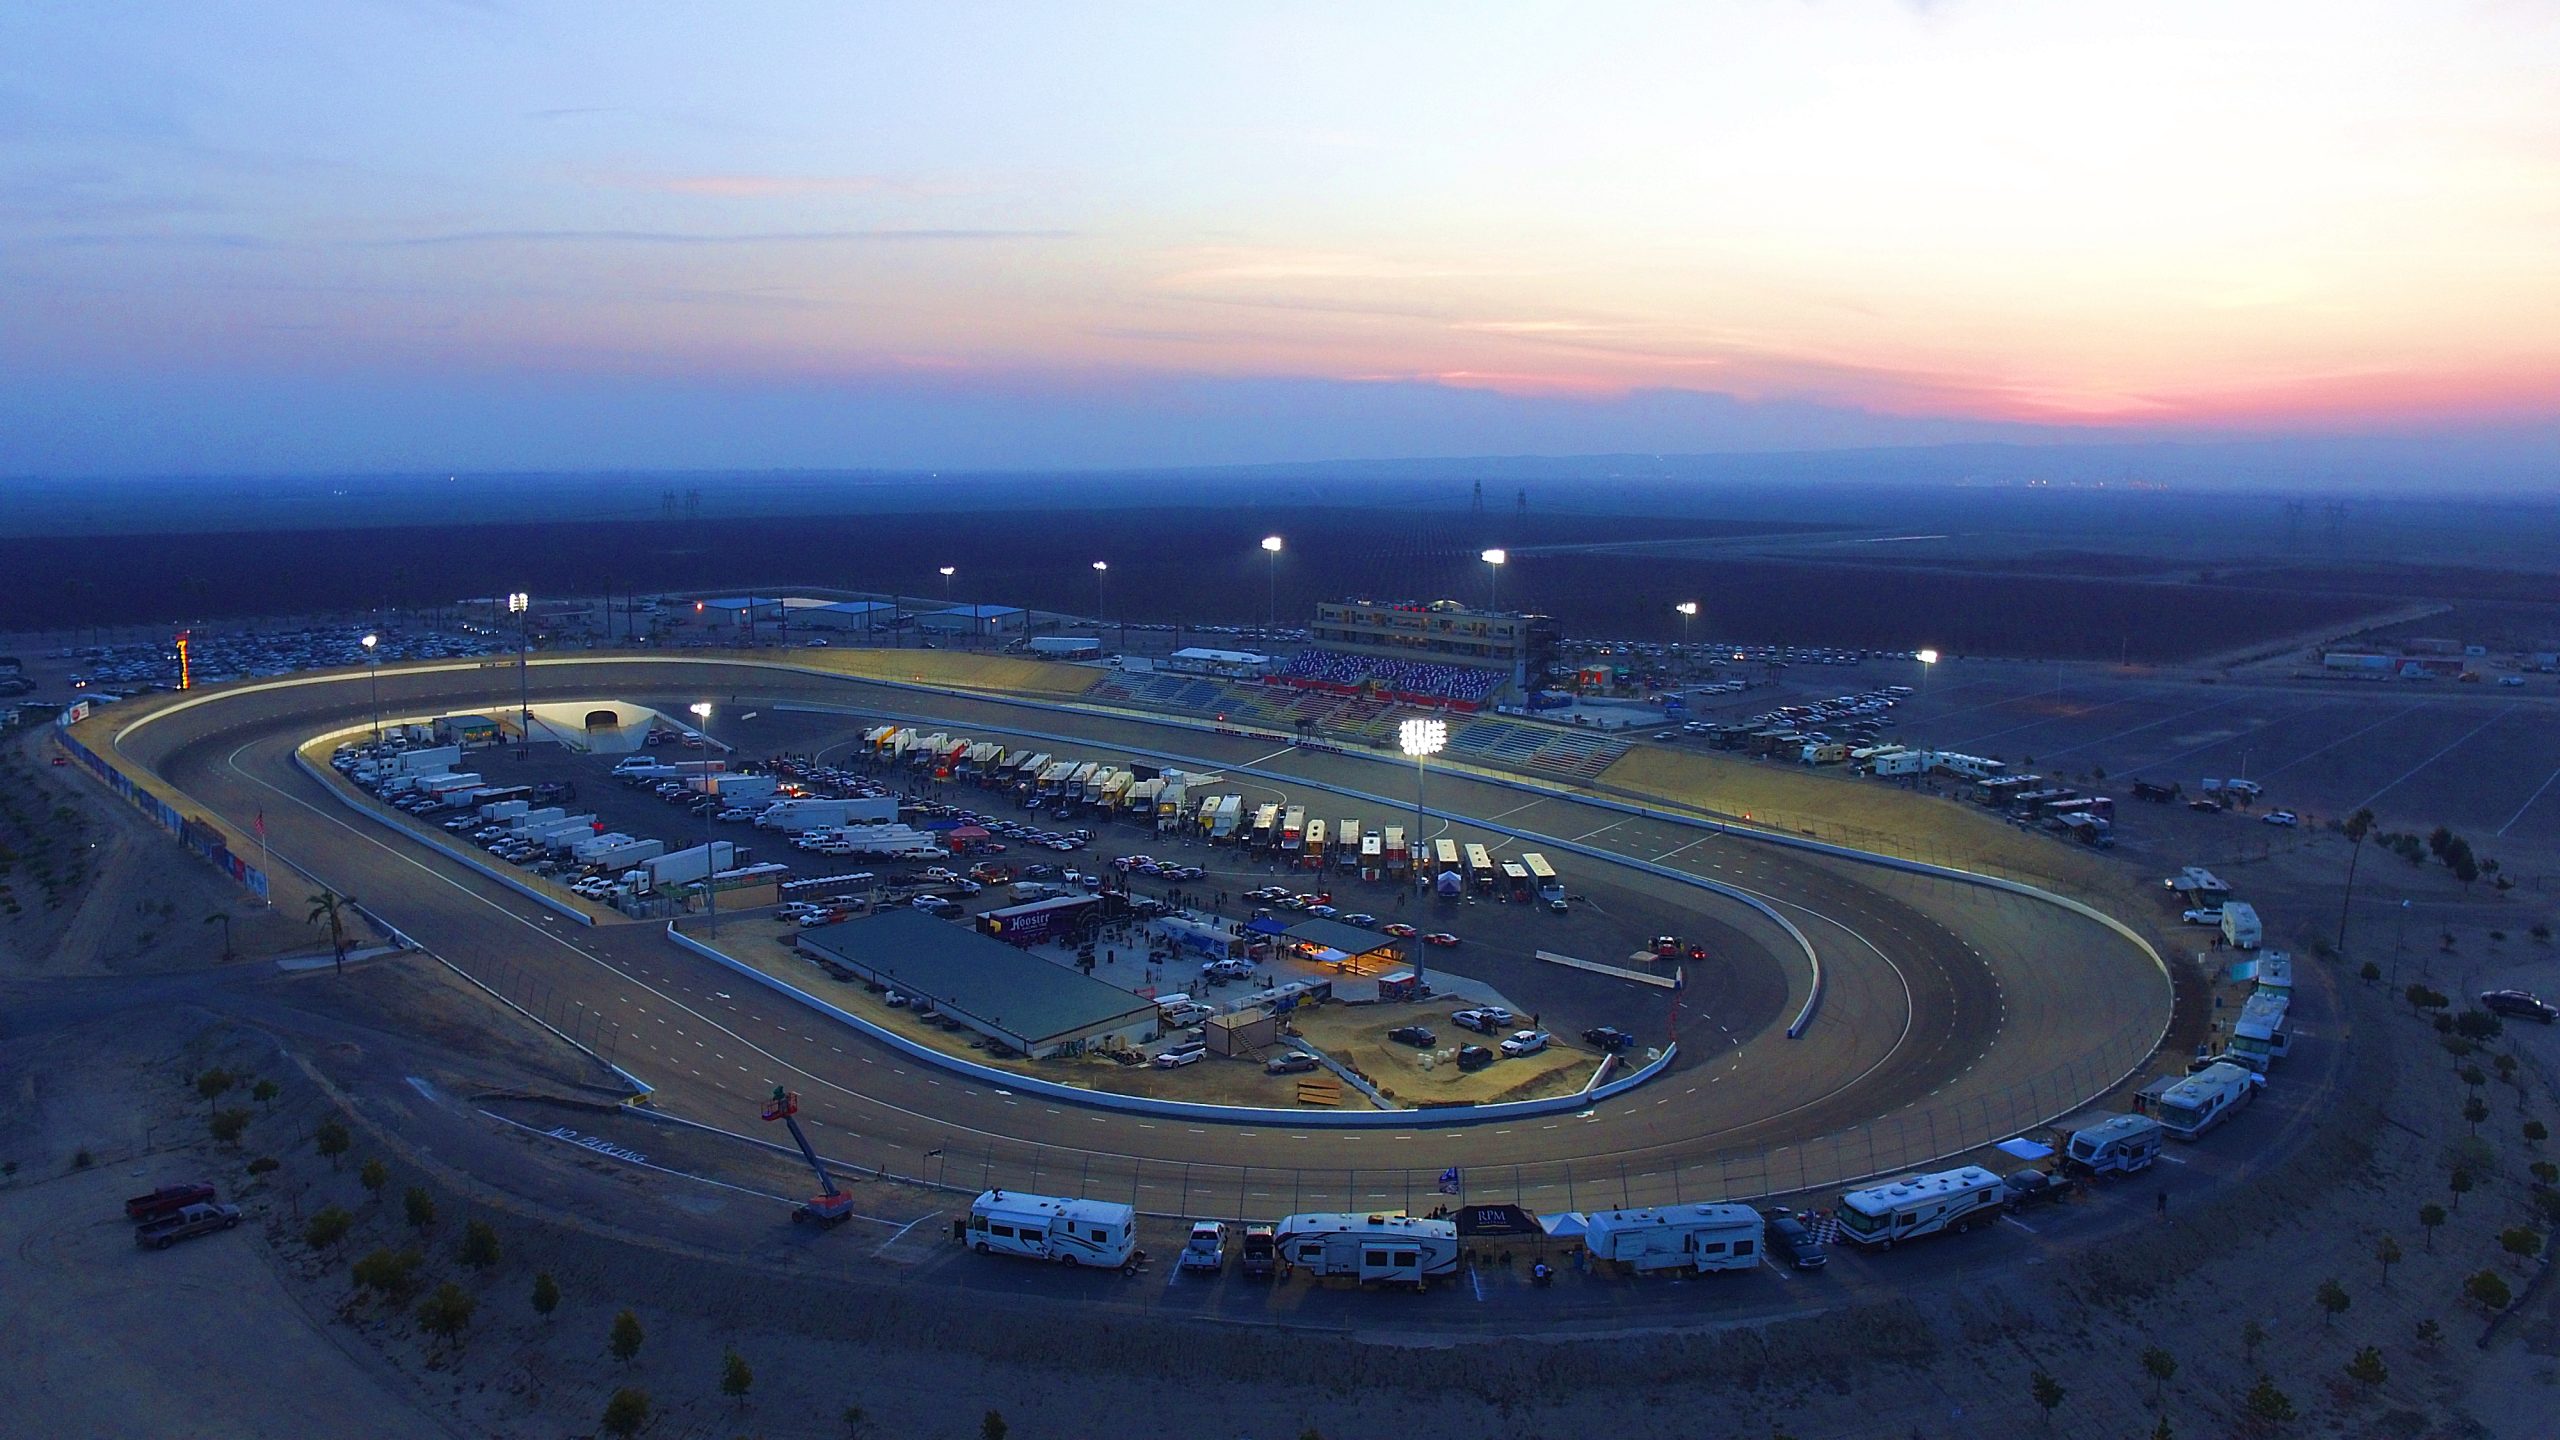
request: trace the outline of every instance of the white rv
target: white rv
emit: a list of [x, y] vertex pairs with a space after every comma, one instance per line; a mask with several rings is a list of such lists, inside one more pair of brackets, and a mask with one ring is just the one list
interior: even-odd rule
[[2155, 1105], [2156, 1115], [2166, 1133], [2175, 1138], [2192, 1141], [2203, 1136], [2250, 1102], [2262, 1080], [2246, 1067], [2224, 1060], [2182, 1079], [2162, 1092]]
[[1616, 1261], [1639, 1273], [1675, 1269], [1704, 1272], [1755, 1268], [1761, 1259], [1766, 1221], [1749, 1206], [1730, 1204], [1683, 1204], [1660, 1207], [1592, 1212], [1583, 1244], [1595, 1260]]
[[1950, 1230], [1960, 1232], [1996, 1217], [2005, 1201], [2005, 1187], [1999, 1177], [1976, 1165], [1953, 1170], [1911, 1175], [1885, 1185], [1845, 1193], [1835, 1212], [1842, 1239], [1861, 1245], [1888, 1249], [1899, 1242]]
[[1381, 1214], [1311, 1213], [1289, 1216], [1280, 1222], [1275, 1233], [1281, 1258], [1322, 1277], [1352, 1277], [1364, 1283], [1375, 1280], [1422, 1285], [1430, 1278], [1455, 1273], [1459, 1250], [1454, 1221]]
[[2227, 1049], [2227, 1059], [2263, 1074], [2275, 1060], [2289, 1054], [2290, 1032], [2287, 1025], [2289, 991], [2261, 989], [2250, 994], [2234, 1023]]
[[1135, 1245], [1135, 1211], [1125, 1204], [989, 1190], [974, 1199], [968, 1226], [969, 1246], [979, 1254], [1004, 1254], [1051, 1260], [1070, 1266], [1093, 1266], [1134, 1271], [1138, 1255]]
[[2065, 1144], [2065, 1165], [2096, 1175], [2136, 1173], [2149, 1167], [2161, 1149], [2163, 1130], [2158, 1120], [2142, 1115], [2117, 1115], [2099, 1124], [2071, 1132]]

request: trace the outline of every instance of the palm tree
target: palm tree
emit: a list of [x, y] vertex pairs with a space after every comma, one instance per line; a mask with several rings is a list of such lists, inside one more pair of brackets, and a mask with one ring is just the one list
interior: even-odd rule
[[2347, 874], [2336, 946], [2339, 953], [2344, 954], [2348, 914], [2352, 901], [2352, 890], [2362, 845], [2375, 827], [2375, 817], [2369, 808], [2360, 808], [2342, 823], [2342, 831], [2352, 843], [2350, 866]]
[[309, 923], [318, 924], [325, 920], [331, 934], [337, 973], [342, 974], [347, 945], [345, 917], [354, 905], [354, 897], [341, 895], [325, 888], [308, 897], [310, 906], [307, 918]]

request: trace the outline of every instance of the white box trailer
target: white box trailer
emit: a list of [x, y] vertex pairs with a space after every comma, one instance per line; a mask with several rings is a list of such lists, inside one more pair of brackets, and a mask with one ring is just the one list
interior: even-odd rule
[[783, 800], [765, 808], [752, 822], [759, 828], [794, 834], [814, 829], [866, 823], [888, 823], [897, 820], [898, 802], [895, 796], [851, 798], [811, 798]]
[[1242, 820], [1242, 798], [1238, 795], [1228, 795], [1220, 797], [1217, 810], [1212, 819], [1209, 833], [1212, 840], [1221, 842], [1235, 839]]
[[972, 1203], [968, 1226], [969, 1246], [981, 1255], [1001, 1254], [1056, 1261], [1065, 1265], [1134, 1270], [1138, 1257], [1135, 1241], [1135, 1213], [1132, 1207], [1118, 1203], [989, 1190], [978, 1195]]
[[1038, 658], [1060, 660], [1099, 658], [1103, 648], [1099, 637], [1043, 636], [1031, 638], [1027, 643], [1028, 652]]
[[2252, 1100], [2263, 1079], [2242, 1065], [2222, 1060], [2169, 1086], [2154, 1103], [2154, 1112], [2165, 1132], [2172, 1137], [2192, 1142], [2220, 1125]]
[[1835, 1211], [1842, 1240], [1888, 1250], [1900, 1242], [1948, 1231], [1962, 1232], [1997, 1216], [2007, 1194], [2000, 1178], [1977, 1165], [1908, 1176], [1888, 1184], [1844, 1193]]
[[1878, 777], [1893, 777], [1923, 774], [1930, 768], [1930, 752], [1911, 750], [1899, 750], [1876, 755], [1871, 763], [1871, 773]]
[[661, 888], [690, 883], [704, 879], [706, 875], [734, 868], [739, 859], [736, 847], [729, 841], [718, 841], [660, 855], [650, 859], [640, 868], [646, 871], [652, 885]]
[[2120, 1114], [2100, 1123], [2070, 1132], [2064, 1147], [2064, 1167], [2096, 1175], [2137, 1173], [2149, 1167], [2161, 1149], [2164, 1132], [2158, 1120], [2146, 1115]]
[[2227, 901], [2223, 904], [2220, 925], [2222, 936], [2233, 949], [2252, 950], [2259, 948], [2262, 938], [2260, 920], [2253, 906], [2246, 902]]
[[531, 843], [551, 847], [563, 846], [596, 834], [597, 817], [591, 813], [585, 815], [557, 817], [517, 833], [518, 837]]
[[384, 777], [429, 775], [451, 772], [460, 764], [462, 753], [458, 745], [445, 745], [389, 753], [372, 762], [377, 768], [376, 773]]
[[733, 806], [771, 798], [779, 793], [779, 780], [776, 776], [762, 774], [752, 775], [717, 773], [695, 778], [693, 788], [714, 796]]
[[479, 818], [496, 823], [511, 820], [526, 814], [533, 808], [529, 802], [521, 799], [483, 803], [478, 808]]
[[1373, 1213], [1321, 1212], [1287, 1216], [1277, 1225], [1275, 1237], [1281, 1259], [1321, 1277], [1349, 1277], [1363, 1283], [1378, 1281], [1422, 1286], [1431, 1278], [1456, 1273], [1459, 1251], [1455, 1221]]
[[571, 847], [571, 858], [579, 864], [618, 873], [664, 854], [664, 842], [653, 839], [642, 839], [624, 835], [598, 836], [588, 843]]
[[1622, 1263], [1638, 1273], [1680, 1269], [1703, 1272], [1749, 1269], [1759, 1265], [1765, 1237], [1765, 1218], [1745, 1205], [1703, 1203], [1591, 1212], [1583, 1244], [1594, 1259]]

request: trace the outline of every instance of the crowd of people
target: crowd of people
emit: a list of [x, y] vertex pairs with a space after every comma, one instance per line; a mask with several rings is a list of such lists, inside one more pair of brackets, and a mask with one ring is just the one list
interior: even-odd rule
[[1345, 687], [1370, 684], [1394, 693], [1483, 704], [1503, 684], [1504, 674], [1495, 670], [1444, 663], [1388, 657], [1367, 657], [1309, 648], [1293, 655], [1282, 673], [1287, 678]]

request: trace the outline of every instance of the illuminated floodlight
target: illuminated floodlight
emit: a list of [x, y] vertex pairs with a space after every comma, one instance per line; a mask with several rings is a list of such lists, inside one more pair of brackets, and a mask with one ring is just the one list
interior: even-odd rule
[[1499, 566], [1507, 563], [1507, 552], [1500, 548], [1490, 548], [1481, 552], [1481, 560], [1488, 565]]
[[369, 633], [361, 637], [361, 643], [364, 649], [370, 653], [376, 649], [379, 638], [377, 634]]
[[1271, 535], [1261, 539], [1260, 548], [1267, 553], [1274, 555], [1280, 554], [1284, 547], [1283, 537], [1276, 535]]
[[708, 702], [696, 702], [689, 706], [689, 712], [707, 723], [713, 713], [713, 706]]
[[1092, 568], [1098, 572], [1105, 572], [1110, 568], [1107, 561], [1099, 560], [1092, 562]]
[[1932, 648], [1925, 648], [1915, 652], [1915, 659], [1925, 666], [1932, 666], [1940, 661], [1940, 652]]
[[1683, 601], [1674, 606], [1675, 611], [1685, 618], [1693, 618], [1699, 613], [1700, 607], [1697, 601]]
[[956, 573], [956, 567], [947, 565], [939, 568], [938, 573], [947, 580], [953, 577]]
[[511, 592], [507, 598], [507, 608], [509, 613], [520, 614], [526, 611], [529, 607], [529, 595], [524, 592]]
[[1433, 718], [1415, 718], [1401, 721], [1397, 730], [1401, 753], [1418, 759], [1444, 750], [1447, 739], [1447, 726], [1444, 720]]

